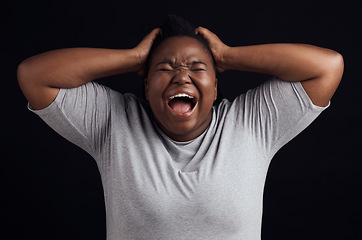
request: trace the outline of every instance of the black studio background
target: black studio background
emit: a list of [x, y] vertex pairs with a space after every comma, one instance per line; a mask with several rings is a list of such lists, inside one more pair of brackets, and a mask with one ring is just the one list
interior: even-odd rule
[[[0, 105], [1, 115], [1, 214], [2, 218], [1, 233], [7, 239], [65, 239], [70, 240], [105, 239], [105, 213], [102, 187], [96, 165], [90, 156], [55, 133], [35, 115], [27, 110], [26, 101], [17, 85], [16, 76], [17, 65], [26, 58], [45, 51], [69, 47], [132, 48], [152, 29], [158, 26], [168, 13], [176, 13], [199, 25], [206, 27], [214, 32], [227, 44], [232, 46], [279, 42], [306, 43], [333, 49], [341, 53], [345, 61], [345, 73], [340, 86], [333, 99], [331, 105], [314, 123], [277, 153], [270, 167], [264, 192], [263, 240], [286, 239], [362, 239], [362, 191], [361, 126], [362, 115], [360, 95], [361, 79], [360, 75], [361, 31], [362, 20], [358, 1], [284, 1], [205, 1], [94, 1], [24, 1], [8, 1], [8, 7], [2, 7], [1, 22], [1, 63], [2, 81]], [[224, 97], [231, 99], [266, 80], [269, 76], [238, 72], [225, 72], [218, 77]], [[142, 80], [133, 73], [99, 80], [103, 84], [123, 92], [141, 93]]]

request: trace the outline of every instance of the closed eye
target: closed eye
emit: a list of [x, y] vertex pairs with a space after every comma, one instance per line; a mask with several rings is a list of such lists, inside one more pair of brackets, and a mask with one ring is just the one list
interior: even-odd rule
[[173, 69], [171, 66], [165, 65], [163, 66], [159, 66], [157, 69], [157, 71], [169, 72], [174, 70]]
[[161, 71], [168, 72], [173, 70], [173, 68], [168, 64], [159, 64], [158, 68], [157, 66], [157, 71]]
[[164, 60], [166, 61], [162, 61], [158, 63], [157, 63], [156, 67], [157, 71], [161, 71], [168, 72], [173, 70], [172, 65], [172, 61], [168, 60]]
[[206, 71], [206, 68], [205, 68], [207, 65], [205, 63], [197, 61], [193, 61], [195, 62], [192, 62], [191, 67], [191, 71], [195, 71], [197, 72], [202, 71]]

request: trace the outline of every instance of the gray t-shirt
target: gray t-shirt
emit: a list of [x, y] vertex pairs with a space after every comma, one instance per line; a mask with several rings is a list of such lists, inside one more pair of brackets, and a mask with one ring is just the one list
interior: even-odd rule
[[272, 79], [257, 88], [239, 96], [232, 102], [225, 100], [213, 108], [212, 122], [206, 131], [196, 139], [182, 143], [173, 141], [158, 129], [153, 120], [152, 113], [147, 103], [131, 94], [122, 94], [94, 82], [72, 89], [61, 89], [53, 104], [42, 110], [34, 111], [49, 125], [60, 134], [89, 153], [96, 160], [101, 176], [105, 195], [107, 234], [107, 240], [133, 239], [208, 240], [233, 239], [253, 240], [260, 239], [261, 231], [263, 190], [269, 163], [276, 152], [309, 125], [325, 108], [313, 105], [301, 84]]

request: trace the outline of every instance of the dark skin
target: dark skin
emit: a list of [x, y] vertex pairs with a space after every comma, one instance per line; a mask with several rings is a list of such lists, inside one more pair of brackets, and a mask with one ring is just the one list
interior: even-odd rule
[[[197, 40], [187, 37], [174, 37], [164, 41], [156, 50], [152, 56], [149, 73], [145, 81], [146, 95], [156, 119], [158, 126], [171, 138], [177, 141], [189, 141], [200, 135], [209, 125], [211, 120], [212, 106], [217, 94], [217, 82], [210, 55], [207, 51]], [[327, 49], [309, 45], [299, 44], [268, 44], [252, 46], [230, 47], [224, 44], [215, 34], [204, 28], [200, 27], [194, 31], [203, 36], [208, 42], [219, 71], [232, 70], [258, 72], [272, 75], [286, 81], [300, 81], [303, 87], [313, 103], [319, 106], [326, 106], [336, 90], [342, 77], [344, 66], [342, 56], [337, 52]], [[60, 88], [68, 88], [77, 87], [98, 78], [130, 72], [142, 72], [151, 47], [156, 36], [160, 33], [160, 29], [154, 29], [134, 49], [120, 50], [83, 48], [63, 49], [48, 52], [31, 57], [20, 64], [18, 70], [18, 78], [19, 84], [26, 98], [34, 109], [41, 109], [47, 107], [56, 97]], [[170, 97], [179, 93], [191, 95], [195, 104], [192, 109], [180, 111], [170, 109]]]
[[[149, 74], [145, 80], [146, 97], [149, 102], [158, 125], [169, 137], [177, 141], [188, 141], [197, 137], [209, 126], [212, 116], [211, 108], [217, 96], [217, 81], [210, 53], [203, 47], [201, 43], [194, 39], [189, 37], [173, 37], [164, 41], [153, 54], [150, 64]], [[195, 105], [190, 111], [184, 112], [178, 112], [173, 110], [168, 103], [170, 97], [182, 93], [194, 97]]]

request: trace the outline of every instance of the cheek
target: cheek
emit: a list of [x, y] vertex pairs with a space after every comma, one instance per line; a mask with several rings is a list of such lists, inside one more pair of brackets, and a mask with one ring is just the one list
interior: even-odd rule
[[159, 76], [159, 74], [154, 74], [150, 76], [149, 75], [147, 87], [146, 89], [150, 92], [156, 92], [163, 88], [164, 83], [165, 85], [166, 80], [164, 76]]
[[162, 101], [163, 93], [166, 88], [167, 88], [169, 81], [167, 77], [165, 76], [159, 76], [156, 74], [157, 75], [153, 75], [147, 82], [147, 84], [145, 87], [145, 91], [147, 100], [150, 102], [157, 102]]
[[216, 78], [212, 76], [206, 76], [208, 77], [200, 78], [200, 79], [197, 83], [198, 87], [203, 95], [203, 97], [207, 98], [214, 99], [217, 93], [216, 90]]

